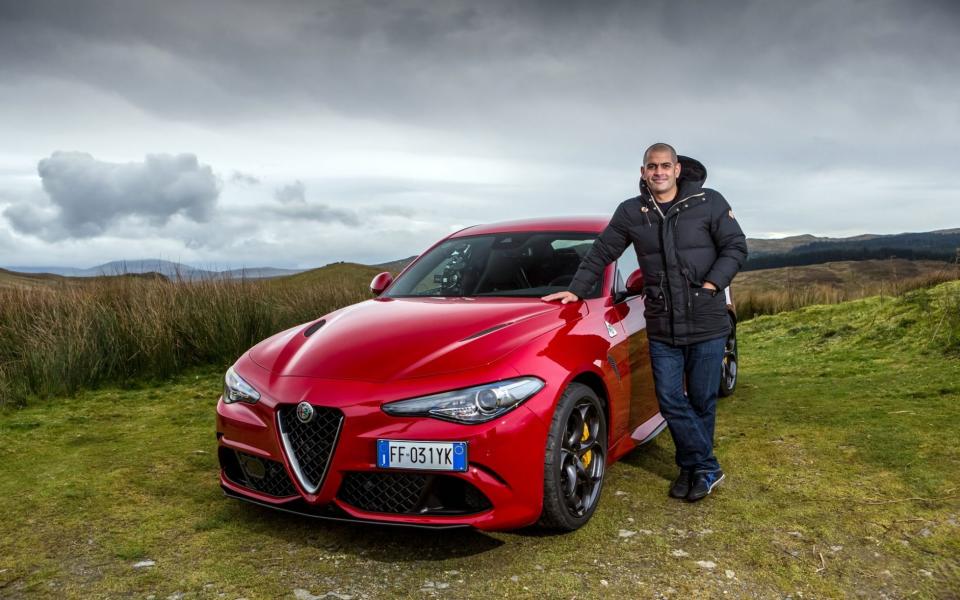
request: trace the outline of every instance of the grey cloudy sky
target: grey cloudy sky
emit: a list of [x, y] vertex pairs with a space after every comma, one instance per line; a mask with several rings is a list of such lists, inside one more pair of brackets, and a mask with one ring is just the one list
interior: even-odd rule
[[955, 2], [830, 1], [420, 2], [405, 1], [279, 2], [0, 1], [0, 265], [92, 265], [110, 260], [158, 257], [208, 266], [315, 266], [338, 260], [378, 262], [416, 254], [442, 235], [468, 224], [554, 214], [610, 214], [620, 200], [635, 194], [642, 150], [653, 141], [667, 141], [708, 165], [708, 184], [726, 195], [748, 235], [891, 233], [960, 227], [960, 73], [960, 6]]

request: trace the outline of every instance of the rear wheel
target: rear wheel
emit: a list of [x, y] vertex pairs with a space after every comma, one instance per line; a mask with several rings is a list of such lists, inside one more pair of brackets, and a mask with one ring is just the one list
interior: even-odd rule
[[734, 393], [737, 384], [738, 372], [738, 353], [736, 331], [736, 323], [733, 321], [731, 331], [727, 340], [723, 356], [721, 380], [719, 392], [719, 396], [724, 397], [729, 396]]
[[593, 390], [582, 384], [574, 383], [569, 386], [560, 397], [551, 425], [547, 440], [544, 465], [544, 493], [543, 508], [539, 524], [544, 527], [566, 531], [578, 529], [590, 519], [598, 504], [605, 471], [607, 451], [607, 437], [605, 416], [601, 402]]

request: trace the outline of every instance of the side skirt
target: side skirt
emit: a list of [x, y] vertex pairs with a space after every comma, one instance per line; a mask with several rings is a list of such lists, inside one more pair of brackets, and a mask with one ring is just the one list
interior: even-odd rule
[[667, 422], [658, 411], [656, 415], [635, 429], [631, 437], [638, 445], [642, 445], [651, 441], [667, 427]]

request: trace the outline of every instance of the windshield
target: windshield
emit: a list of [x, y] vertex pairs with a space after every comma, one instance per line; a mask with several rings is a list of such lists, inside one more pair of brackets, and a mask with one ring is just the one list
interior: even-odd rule
[[[505, 296], [512, 297], [536, 297], [567, 289], [584, 255], [588, 252], [597, 236], [592, 233], [554, 232], [518, 232], [455, 238], [441, 243], [423, 256], [390, 287], [387, 297], [408, 297], [431, 296], [454, 297]], [[599, 280], [586, 298], [599, 296]]]

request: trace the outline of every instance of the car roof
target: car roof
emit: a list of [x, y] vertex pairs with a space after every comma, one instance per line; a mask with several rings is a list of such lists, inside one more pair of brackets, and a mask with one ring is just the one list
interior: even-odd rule
[[585, 216], [568, 216], [525, 219], [505, 221], [471, 226], [452, 234], [451, 238], [498, 233], [541, 231], [570, 231], [594, 233], [600, 233], [609, 222], [611, 216], [591, 215]]

